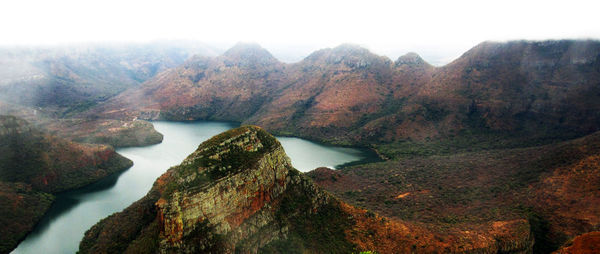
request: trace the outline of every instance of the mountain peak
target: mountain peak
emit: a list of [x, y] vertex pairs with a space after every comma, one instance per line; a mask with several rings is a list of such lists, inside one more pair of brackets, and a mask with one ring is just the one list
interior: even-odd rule
[[[216, 180], [225, 176], [238, 173], [252, 166], [260, 156], [273, 150], [281, 147], [281, 144], [271, 135], [260, 127], [248, 125], [237, 128], [217, 135], [201, 144], [196, 151], [187, 157], [182, 164], [196, 168], [203, 168], [202, 174], [208, 175], [211, 180]], [[185, 170], [180, 173], [186, 173]]]
[[257, 43], [242, 43], [240, 42], [235, 45], [224, 53], [223, 56], [230, 59], [240, 63], [243, 65], [254, 64], [260, 64], [264, 65], [278, 63], [278, 61], [270, 52], [263, 48]]
[[419, 66], [430, 65], [420, 57], [417, 53], [414, 52], [410, 52], [400, 57], [395, 61], [396, 66], [406, 65], [411, 66]]
[[323, 49], [315, 52], [308, 56], [305, 60], [310, 63], [321, 62], [321, 60], [324, 64], [335, 65], [342, 64], [354, 69], [361, 69], [368, 68], [374, 65], [387, 64], [386, 62], [389, 62], [389, 58], [376, 55], [365, 48], [355, 44], [342, 44], [334, 48]]

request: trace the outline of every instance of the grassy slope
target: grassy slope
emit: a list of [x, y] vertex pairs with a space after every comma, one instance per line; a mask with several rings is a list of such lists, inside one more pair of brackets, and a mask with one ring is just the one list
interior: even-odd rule
[[[491, 221], [529, 218], [538, 243], [536, 250], [542, 252], [556, 248], [567, 238], [585, 232], [599, 229], [598, 216], [593, 213], [597, 209], [594, 204], [600, 194], [597, 188], [591, 187], [600, 184], [598, 176], [600, 169], [594, 158], [600, 153], [600, 132], [582, 138], [557, 144], [527, 148], [485, 150], [480, 147], [467, 147], [463, 150], [449, 151], [432, 142], [421, 147], [425, 152], [415, 152], [414, 146], [397, 147], [391, 155], [398, 159], [348, 168], [334, 172], [322, 169], [309, 173], [312, 178], [330, 191], [352, 204], [359, 205], [393, 218], [420, 223], [441, 231], [453, 228], [472, 229]], [[567, 191], [560, 192], [548, 187], [553, 176]]]

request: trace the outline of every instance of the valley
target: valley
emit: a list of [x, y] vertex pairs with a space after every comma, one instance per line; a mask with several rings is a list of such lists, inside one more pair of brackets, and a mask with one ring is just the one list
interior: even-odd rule
[[[189, 123], [163, 122], [158, 121], [152, 123], [158, 132], [162, 133], [166, 137], [160, 144], [144, 147], [120, 148], [115, 151], [132, 160], [134, 164], [131, 168], [120, 174], [113, 175], [101, 181], [81, 189], [58, 194], [52, 207], [28, 236], [12, 253], [69, 253], [77, 251], [79, 243], [85, 231], [101, 219], [116, 212], [120, 211], [144, 195], [147, 190], [151, 188], [154, 180], [172, 166], [182, 162], [185, 156], [195, 150], [198, 144], [226, 130], [236, 127], [234, 123], [216, 122], [193, 122]], [[312, 170], [314, 164], [333, 166], [361, 159], [369, 155], [362, 151], [349, 148], [340, 148], [323, 146], [305, 140], [294, 138], [281, 138], [283, 146], [288, 150], [293, 151], [289, 155], [294, 165], [304, 171]], [[318, 153], [306, 154], [306, 150], [316, 150]], [[73, 221], [77, 221], [77, 225], [73, 225]]]
[[[406, 54], [393, 61], [352, 43], [318, 50], [296, 63], [282, 63], [258, 44], [240, 43], [221, 54], [187, 47], [176, 48], [177, 55], [156, 49], [142, 56], [125, 56], [118, 49], [103, 59], [92, 50], [74, 59], [64, 57], [26, 63], [29, 71], [15, 72], [0, 82], [0, 114], [19, 116], [41, 131], [81, 146], [114, 146], [127, 157], [127, 152], [169, 145], [169, 135], [161, 130], [165, 124], [193, 124], [199, 121], [227, 121], [243, 127], [211, 137], [232, 127], [220, 128], [201, 139], [190, 139], [190, 148], [149, 174], [139, 173], [146, 183], [132, 196], [77, 228], [79, 236], [99, 219], [108, 216], [90, 229], [79, 246], [73, 240], [67, 248], [92, 253], [186, 253], [201, 251], [287, 253], [293, 250], [321, 253], [334, 248], [339, 253], [370, 251], [381, 253], [433, 252], [522, 253], [549, 253], [559, 249], [586, 248], [597, 244], [594, 232], [600, 231], [598, 204], [600, 197], [598, 171], [600, 113], [600, 42], [592, 40], [482, 42], [445, 66], [432, 66], [415, 53]], [[37, 191], [35, 183], [2, 180], [5, 193], [20, 193], [41, 210], [47, 210], [54, 197]], [[206, 200], [217, 197], [221, 200], [211, 209]], [[335, 170], [322, 167], [342, 164], [346, 167]], [[64, 184], [55, 187], [65, 191], [75, 185]], [[35, 59], [39, 53], [19, 53]], [[293, 159], [302, 158], [307, 164], [296, 164]], [[118, 179], [137, 170], [135, 165]], [[180, 166], [170, 167], [180, 162], [192, 151]], [[33, 242], [23, 246], [41, 246]]]

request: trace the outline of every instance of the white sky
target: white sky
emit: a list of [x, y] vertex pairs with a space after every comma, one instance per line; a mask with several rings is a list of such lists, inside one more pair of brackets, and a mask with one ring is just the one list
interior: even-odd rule
[[129, 41], [142, 42], [163, 39], [192, 39], [214, 44], [231, 45], [239, 41], [250, 41], [259, 43], [276, 55], [305, 55], [319, 48], [336, 46], [346, 42], [360, 44], [379, 54], [387, 55], [393, 59], [409, 51], [415, 51], [431, 62], [448, 62], [482, 41], [489, 40], [582, 38], [600, 39], [600, 1], [538, 1], [516, 0], [494, 1], [462, 1], [458, 0], [438, 1], [379, 1], [375, 0], [351, 1], [302, 0], [287, 1], [283, 0], [275, 1], [257, 0], [237, 1], [227, 0], [211, 1], [97, 0], [1, 0], [0, 5], [0, 45], [47, 45], [101, 41]]

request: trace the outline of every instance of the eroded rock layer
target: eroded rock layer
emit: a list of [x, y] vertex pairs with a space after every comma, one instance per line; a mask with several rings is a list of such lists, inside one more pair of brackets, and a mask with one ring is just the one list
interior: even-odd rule
[[272, 136], [258, 127], [244, 126], [218, 135], [203, 143], [178, 166], [171, 168], [157, 180], [148, 195], [128, 208], [105, 219], [88, 230], [80, 246], [80, 253], [202, 253], [348, 253], [373, 250], [382, 253], [423, 252], [463, 252], [496, 253], [500, 252], [529, 253], [533, 244], [527, 220], [500, 221], [486, 225], [487, 229], [470, 232], [456, 231], [440, 233], [409, 223], [382, 217], [371, 212], [345, 204], [318, 187], [309, 179], [293, 168], [280, 143]]

